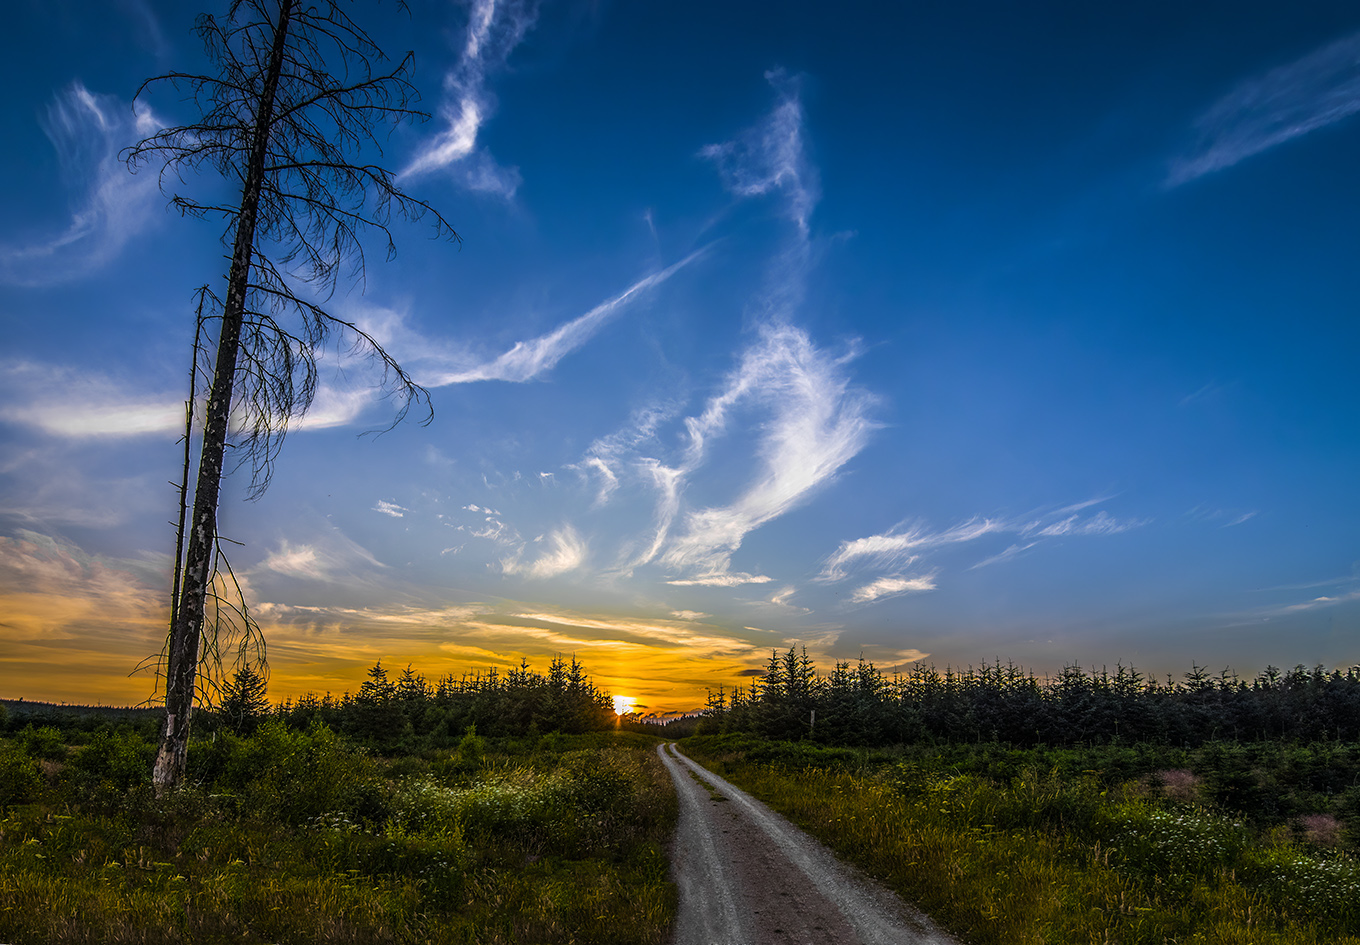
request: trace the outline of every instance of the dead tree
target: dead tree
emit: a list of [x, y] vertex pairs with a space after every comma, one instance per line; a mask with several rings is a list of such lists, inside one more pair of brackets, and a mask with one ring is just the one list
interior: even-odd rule
[[251, 472], [251, 497], [265, 490], [289, 423], [309, 409], [317, 386], [317, 353], [336, 335], [381, 366], [383, 379], [397, 405], [395, 425], [416, 405], [429, 409], [429, 396], [369, 334], [325, 310], [340, 277], [362, 280], [365, 262], [363, 237], [374, 234], [385, 241], [389, 259], [395, 249], [389, 225], [397, 218], [430, 220], [439, 236], [458, 240], [452, 226], [428, 204], [404, 193], [388, 170], [361, 160], [382, 148], [379, 133], [405, 120], [428, 117], [411, 107], [416, 92], [410, 82], [411, 53], [393, 66], [367, 33], [345, 13], [339, 0], [233, 0], [224, 21], [202, 14], [195, 25], [215, 74], [171, 73], [147, 80], [137, 95], [156, 85], [170, 84], [196, 106], [200, 116], [194, 123], [167, 128], [135, 145], [125, 155], [131, 170], [158, 164], [162, 188], [168, 193], [203, 169], [214, 170], [239, 187], [239, 202], [219, 204], [174, 191], [170, 202], [186, 215], [224, 220], [223, 242], [232, 246], [224, 296], [212, 319], [217, 325], [213, 372], [201, 429], [201, 446], [178, 601], [168, 639], [165, 672], [166, 716], [153, 778], [158, 791], [182, 780], [200, 663], [214, 648], [204, 637], [218, 545], [217, 508], [228, 443]]

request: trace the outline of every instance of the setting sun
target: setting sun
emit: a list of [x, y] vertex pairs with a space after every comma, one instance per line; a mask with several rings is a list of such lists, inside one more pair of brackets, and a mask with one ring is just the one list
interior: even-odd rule
[[637, 701], [635, 697], [621, 696], [614, 696], [613, 699], [615, 713], [620, 716], [630, 713], [634, 710]]

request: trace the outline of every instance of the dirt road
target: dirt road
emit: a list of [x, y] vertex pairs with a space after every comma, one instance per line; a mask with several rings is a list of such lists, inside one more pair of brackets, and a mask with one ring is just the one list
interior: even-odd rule
[[821, 845], [744, 792], [679, 753], [672, 743], [657, 748], [676, 785], [680, 807], [671, 867], [679, 889], [679, 913], [672, 945], [773, 945], [778, 942], [805, 945], [959, 945], [956, 940], [934, 927], [929, 920], [854, 868], [840, 862]]

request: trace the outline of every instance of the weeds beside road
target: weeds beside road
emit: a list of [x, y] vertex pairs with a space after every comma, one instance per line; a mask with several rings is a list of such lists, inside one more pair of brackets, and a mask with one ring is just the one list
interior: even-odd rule
[[1108, 783], [1097, 770], [1071, 776], [1029, 767], [1007, 780], [958, 773], [954, 765], [934, 765], [922, 750], [906, 763], [888, 753], [849, 752], [785, 743], [766, 761], [751, 761], [770, 745], [748, 737], [696, 737], [682, 742], [687, 753], [748, 791], [875, 876], [972, 945], [1035, 945], [1204, 943], [1208, 945], [1351, 945], [1360, 941], [1360, 865], [1349, 856], [1248, 826], [1225, 811], [1173, 800], [1137, 781]]

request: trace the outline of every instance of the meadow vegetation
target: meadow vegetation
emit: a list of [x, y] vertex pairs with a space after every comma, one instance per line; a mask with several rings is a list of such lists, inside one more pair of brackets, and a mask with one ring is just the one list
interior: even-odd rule
[[[363, 943], [660, 942], [675, 912], [664, 849], [676, 818], [673, 790], [650, 737], [613, 730], [599, 712], [588, 727], [563, 707], [604, 704], [585, 677], [560, 663], [544, 677], [522, 668], [514, 685], [555, 701], [556, 727], [539, 704], [523, 715], [522, 729], [485, 737], [470, 720], [451, 730], [451, 704], [438, 706], [436, 688], [409, 686], [404, 700], [378, 667], [361, 696], [270, 706], [246, 679], [247, 712], [203, 714], [189, 756], [189, 786], [157, 798], [151, 786], [156, 718], [112, 720], [69, 713], [36, 717], [10, 712], [0, 740], [0, 941], [18, 943], [191, 942]], [[484, 698], [521, 694], [501, 678], [496, 687], [478, 686]]]
[[1126, 668], [1092, 674], [1073, 667], [1045, 680], [1004, 665], [942, 673], [922, 665], [888, 678], [868, 664], [839, 664], [830, 676], [819, 675], [805, 653], [773, 654], [769, 672], [748, 689], [712, 694], [700, 734], [680, 742], [688, 754], [759, 797], [916, 904], [971, 945], [1230, 943], [1269, 945], [1360, 942], [1360, 744], [1360, 672], [1268, 671], [1250, 682], [1195, 668], [1181, 680], [1154, 681]]

